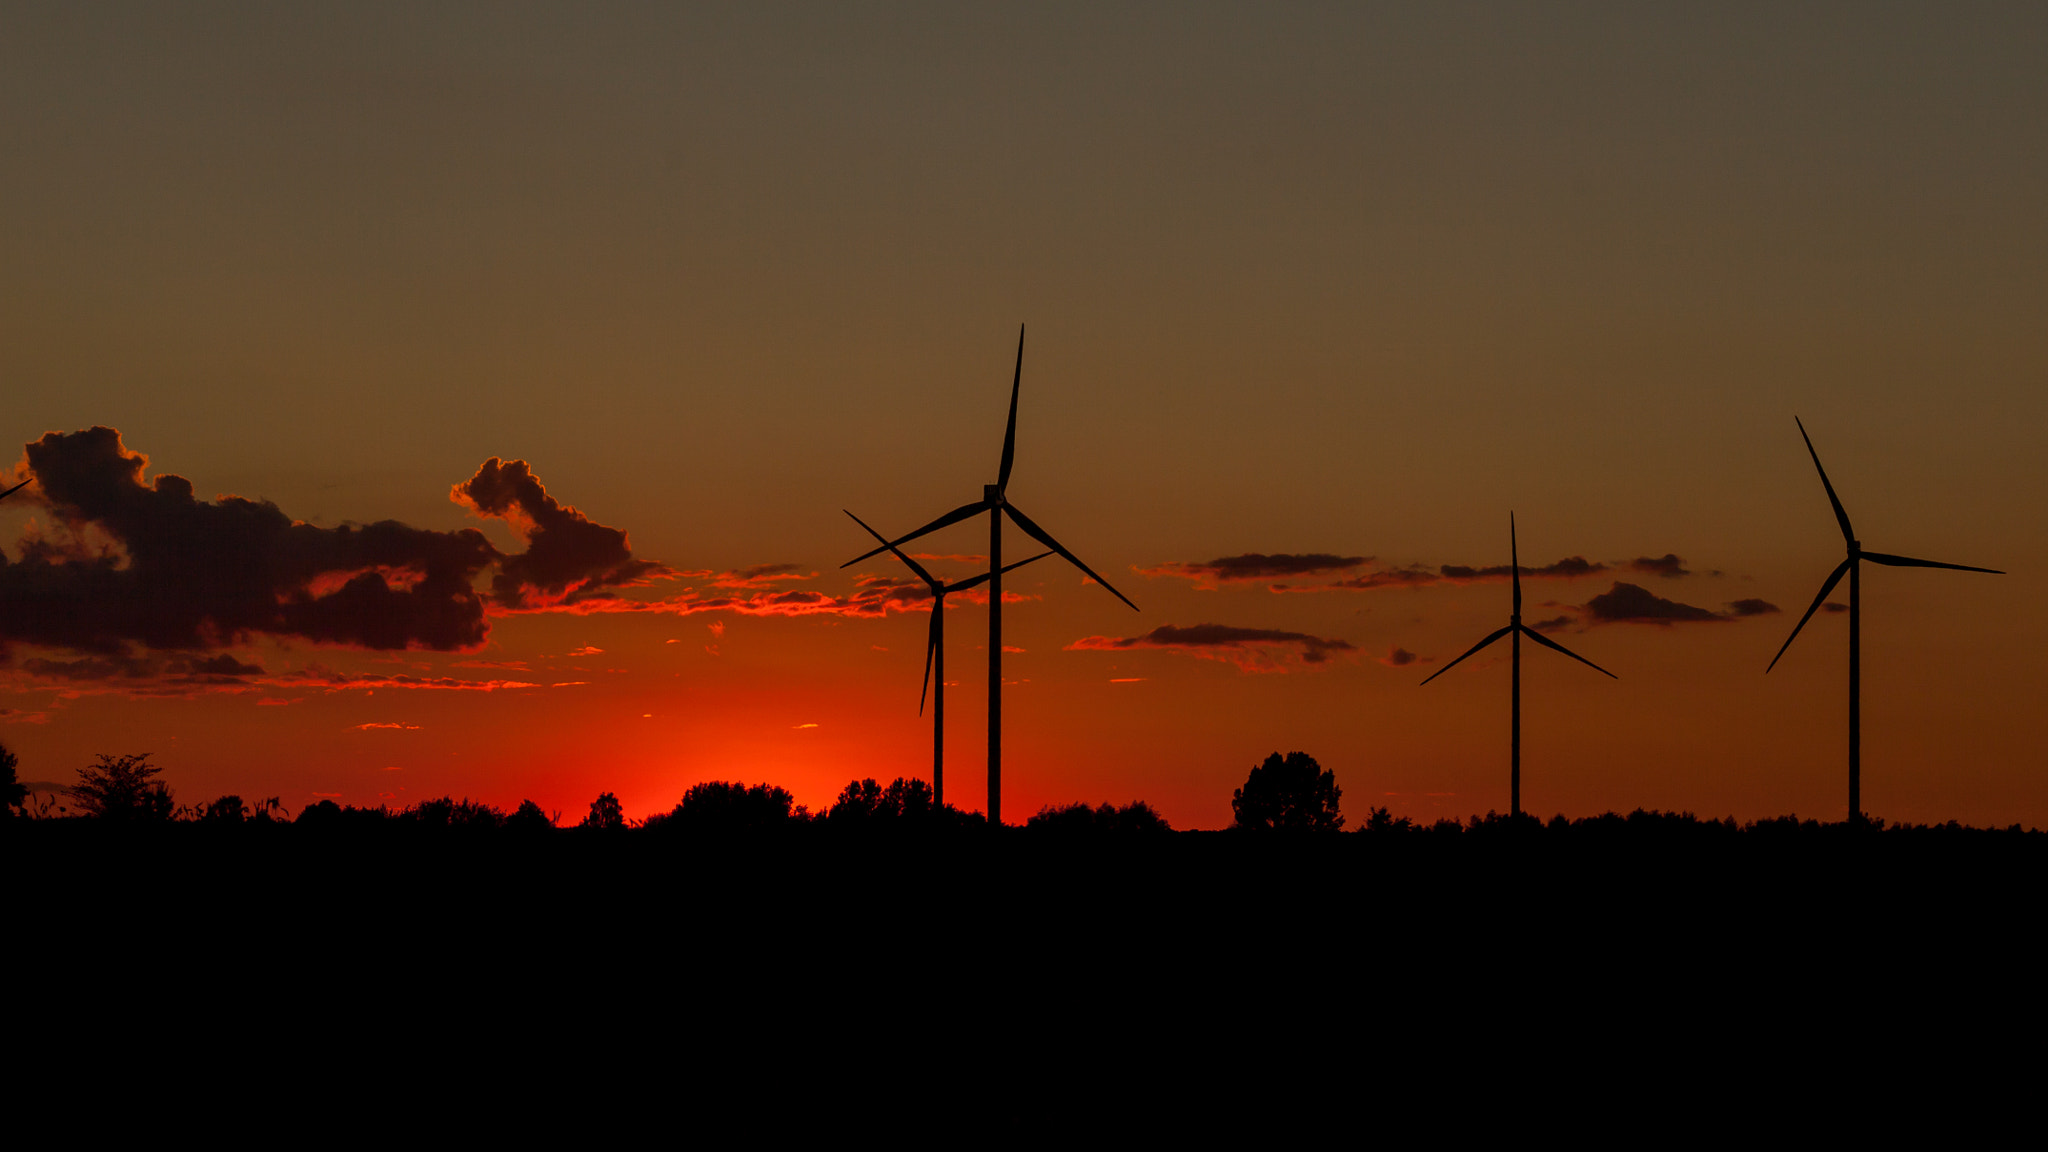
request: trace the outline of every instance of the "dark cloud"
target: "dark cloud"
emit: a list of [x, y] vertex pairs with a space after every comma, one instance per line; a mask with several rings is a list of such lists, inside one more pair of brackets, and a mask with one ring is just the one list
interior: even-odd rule
[[1626, 564], [1629, 571], [1668, 578], [1679, 578], [1692, 574], [1684, 566], [1682, 558], [1671, 552], [1660, 558], [1640, 557]]
[[[1291, 582], [1269, 584], [1269, 590], [1276, 593], [1373, 590], [1384, 588], [1412, 588], [1442, 583], [1463, 584], [1509, 580], [1511, 565], [1468, 566], [1459, 564], [1388, 566], [1376, 565], [1374, 557], [1327, 554], [1273, 554], [1249, 553], [1200, 563], [1176, 562], [1138, 571], [1145, 576], [1170, 576], [1190, 579], [1200, 587], [1214, 588], [1220, 584], [1278, 579]], [[1547, 565], [1522, 567], [1521, 574], [1525, 579], [1576, 579], [1611, 571], [1609, 565], [1574, 555]], [[1628, 570], [1670, 578], [1689, 575], [1682, 558], [1673, 553], [1660, 557], [1641, 557], [1624, 565]]]
[[[1522, 567], [1521, 574], [1524, 578], [1551, 578], [1570, 579], [1596, 574], [1607, 570], [1606, 565], [1589, 561], [1579, 556], [1571, 556], [1549, 565], [1538, 567]], [[1439, 570], [1446, 581], [1465, 583], [1487, 580], [1503, 580], [1511, 578], [1512, 568], [1508, 564], [1479, 567], [1444, 565]]]
[[1291, 578], [1316, 574], [1349, 571], [1369, 562], [1369, 557], [1344, 557], [1331, 554], [1270, 554], [1248, 553], [1204, 562], [1177, 562], [1139, 571], [1144, 576], [1177, 576], [1194, 580], [1198, 583], [1214, 581], [1233, 582]]
[[582, 599], [614, 594], [612, 590], [645, 584], [649, 579], [672, 574], [664, 566], [632, 557], [625, 531], [596, 523], [576, 509], [559, 503], [542, 485], [522, 459], [504, 462], [494, 456], [482, 465], [475, 476], [451, 489], [451, 498], [482, 516], [503, 518], [522, 532], [527, 544], [526, 552], [503, 558], [492, 581], [492, 599], [504, 609], [523, 610], [573, 603]]
[[1385, 657], [1376, 658], [1379, 663], [1389, 667], [1403, 667], [1414, 663], [1420, 658], [1415, 654], [1399, 647], [1393, 647]]
[[1575, 617], [1568, 615], [1561, 615], [1537, 622], [1530, 626], [1535, 630], [1541, 632], [1556, 631], [1567, 627], [1576, 622]]
[[1750, 598], [1730, 602], [1728, 615], [1735, 617], [1746, 617], [1780, 612], [1779, 607], [1761, 599]]
[[1848, 605], [1837, 602], [1826, 602], [1823, 606], [1823, 610], [1829, 613], [1842, 613], [1848, 611]]
[[1728, 618], [1709, 610], [1658, 597], [1639, 586], [1617, 581], [1608, 592], [1593, 597], [1582, 610], [1590, 623], [1632, 622], [1665, 625], [1681, 622], [1720, 621]]
[[1207, 658], [1225, 660], [1251, 671], [1283, 671], [1284, 665], [1271, 654], [1270, 648], [1297, 647], [1301, 663], [1318, 664], [1326, 662], [1332, 653], [1356, 651], [1353, 645], [1340, 639], [1326, 639], [1304, 633], [1266, 629], [1254, 629], [1207, 623], [1184, 627], [1165, 624], [1142, 636], [1125, 638], [1098, 636], [1083, 637], [1066, 646], [1066, 650], [1120, 650], [1140, 647], [1179, 650]]
[[[623, 532], [597, 524], [549, 496], [522, 461], [489, 460], [470, 481], [453, 489], [456, 499], [480, 513], [512, 520], [528, 538], [528, 551], [506, 557], [473, 528], [450, 532], [419, 529], [394, 521], [323, 528], [293, 520], [271, 502], [228, 495], [211, 501], [196, 498], [191, 482], [170, 473], [147, 478], [148, 458], [125, 447], [116, 429], [98, 427], [75, 433], [50, 433], [26, 447], [25, 469], [38, 483], [28, 492], [52, 513], [48, 532], [31, 530], [17, 543], [18, 560], [0, 559], [0, 645], [22, 643], [89, 654], [107, 663], [42, 662], [43, 674], [64, 679], [140, 676], [229, 677], [252, 674], [225, 656], [179, 666], [155, 663], [146, 653], [213, 650], [263, 635], [374, 649], [468, 650], [484, 643], [487, 608], [530, 610], [572, 604], [667, 572], [659, 566], [632, 558]], [[488, 604], [474, 582], [495, 568]]]

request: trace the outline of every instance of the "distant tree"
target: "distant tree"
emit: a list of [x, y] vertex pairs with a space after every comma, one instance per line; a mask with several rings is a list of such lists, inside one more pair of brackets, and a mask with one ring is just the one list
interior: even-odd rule
[[256, 822], [265, 823], [277, 822], [282, 823], [289, 822], [290, 813], [288, 808], [282, 804], [280, 798], [273, 795], [254, 807], [249, 819]]
[[898, 777], [884, 788], [871, 778], [850, 781], [823, 815], [830, 826], [841, 828], [861, 826], [902, 826], [907, 822], [922, 825], [931, 823], [941, 814], [935, 805], [931, 786], [921, 779]]
[[750, 787], [736, 782], [706, 781], [692, 786], [677, 805], [665, 816], [649, 821], [649, 825], [669, 830], [718, 833], [763, 831], [783, 827], [808, 816], [796, 807], [791, 793], [779, 787], [763, 783]]
[[1405, 832], [1414, 829], [1413, 821], [1407, 817], [1394, 818], [1386, 807], [1371, 807], [1363, 830], [1371, 832]]
[[555, 826], [555, 821], [542, 810], [534, 801], [528, 799], [522, 801], [505, 823], [508, 828], [526, 831], [535, 831], [551, 829]]
[[239, 824], [248, 819], [249, 811], [247, 807], [239, 796], [230, 794], [220, 797], [206, 805], [201, 811], [198, 818], [202, 823], [213, 824]]
[[620, 829], [626, 827], [621, 804], [614, 794], [605, 792], [591, 803], [588, 815], [581, 823], [581, 827], [601, 829]]
[[1283, 758], [1277, 751], [1251, 770], [1244, 785], [1233, 793], [1232, 804], [1236, 828], [1311, 831], [1336, 831], [1345, 824], [1338, 808], [1341, 792], [1331, 771], [1322, 770], [1315, 759], [1303, 752], [1290, 752]]
[[1170, 823], [1146, 802], [1138, 801], [1120, 808], [1108, 803], [1092, 808], [1085, 803], [1044, 807], [1026, 822], [1026, 828], [1064, 836], [1083, 836], [1134, 833], [1171, 832]]
[[313, 827], [331, 827], [339, 823], [343, 817], [343, 809], [332, 798], [322, 798], [317, 803], [304, 807], [295, 819], [293, 824]]
[[0, 744], [0, 818], [16, 815], [25, 815], [29, 789], [18, 781], [17, 773], [18, 761], [16, 754]]
[[504, 825], [506, 818], [501, 811], [488, 805], [465, 798], [461, 800], [445, 797], [423, 801], [409, 807], [399, 814], [400, 818], [410, 823], [430, 828], [495, 829]]
[[148, 753], [122, 756], [99, 755], [97, 764], [79, 770], [79, 781], [69, 790], [81, 811], [94, 818], [119, 821], [162, 821], [170, 819], [175, 810], [172, 792], [164, 782], [154, 779], [163, 769], [148, 763]]

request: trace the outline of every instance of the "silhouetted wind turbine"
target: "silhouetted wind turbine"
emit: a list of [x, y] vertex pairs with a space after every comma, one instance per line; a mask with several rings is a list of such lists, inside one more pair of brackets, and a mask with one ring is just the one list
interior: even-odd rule
[[1998, 570], [1918, 559], [1864, 550], [1856, 537], [1850, 521], [1827, 476], [1802, 424], [1795, 416], [1795, 422], [1815, 464], [1846, 543], [1847, 556], [1827, 578], [1819, 592], [1767, 669], [1767, 675], [1846, 573], [1850, 581], [1849, 608], [1849, 728], [1848, 759], [1849, 783], [1849, 818], [1852, 823], [1863, 820], [1860, 804], [1860, 562], [1866, 560], [1886, 566], [1937, 568], [1997, 574], [2005, 574]]
[[1509, 624], [1485, 637], [1466, 652], [1420, 683], [1424, 685], [1504, 636], [1512, 636], [1511, 714], [1511, 816], [1520, 816], [1520, 684], [1520, 638], [1525, 635], [1535, 642], [1553, 649], [1613, 678], [1614, 674], [1522, 624], [1521, 619], [1522, 598], [1513, 514], [1511, 512], [1511, 577], [1513, 590], [1512, 611]]
[[[943, 775], [944, 666], [943, 643], [944, 598], [947, 594], [973, 588], [991, 579], [987, 572], [949, 585], [937, 579], [916, 561], [848, 510], [848, 515], [892, 552], [928, 586], [933, 597], [932, 618], [929, 626], [924, 686], [921, 691], [920, 715], [928, 692], [933, 706], [933, 785], [934, 807], [944, 807]], [[1048, 551], [1005, 566], [1003, 572], [1011, 571], [1054, 554]]]
[[32, 481], [33, 477], [26, 479], [18, 484], [0, 492], [0, 500], [18, 491]]
[[997, 483], [984, 486], [983, 498], [947, 513], [907, 535], [892, 540], [840, 566], [844, 568], [895, 546], [986, 512], [990, 515], [989, 574], [989, 616], [988, 793], [990, 826], [1001, 826], [1001, 751], [1002, 573], [1007, 570], [1002, 564], [1002, 519], [1006, 515], [1031, 537], [1075, 566], [1135, 611], [1137, 607], [1007, 499], [1006, 488], [1014, 464], [1016, 420], [1025, 329], [1020, 325], [1020, 336], [1008, 418]]

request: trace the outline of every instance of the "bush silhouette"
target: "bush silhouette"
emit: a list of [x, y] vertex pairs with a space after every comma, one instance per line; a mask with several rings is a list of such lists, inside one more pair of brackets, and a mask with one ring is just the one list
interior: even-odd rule
[[445, 796], [441, 798], [419, 802], [400, 813], [400, 818], [410, 823], [435, 829], [450, 828], [493, 830], [504, 825], [507, 819], [499, 809], [465, 798], [459, 801]]
[[1259, 830], [1335, 831], [1342, 828], [1344, 820], [1339, 811], [1340, 790], [1331, 772], [1322, 769], [1314, 758], [1302, 752], [1289, 752], [1284, 758], [1277, 751], [1251, 770], [1244, 785], [1233, 793], [1234, 828]]
[[522, 831], [543, 831], [555, 828], [555, 820], [543, 811], [534, 801], [528, 799], [522, 801], [513, 813], [505, 821], [505, 827]]
[[172, 792], [164, 782], [154, 779], [163, 769], [148, 763], [148, 753], [122, 756], [99, 755], [97, 764], [78, 770], [79, 782], [69, 790], [80, 810], [89, 817], [120, 822], [149, 822], [170, 820], [175, 810]]
[[1147, 803], [1140, 801], [1119, 808], [1108, 803], [1092, 808], [1084, 803], [1055, 807], [1044, 807], [1027, 821], [1025, 827], [1043, 833], [1075, 837], [1134, 833], [1171, 832], [1171, 825]]

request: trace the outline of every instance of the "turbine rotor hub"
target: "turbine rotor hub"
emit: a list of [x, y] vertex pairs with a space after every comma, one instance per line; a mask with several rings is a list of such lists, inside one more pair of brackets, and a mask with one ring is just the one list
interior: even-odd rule
[[1000, 485], [990, 484], [984, 486], [984, 500], [994, 507], [1000, 507], [1004, 503], [1003, 494], [1003, 489]]

